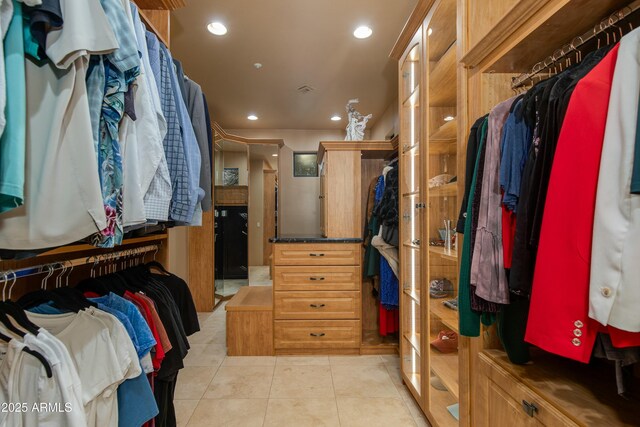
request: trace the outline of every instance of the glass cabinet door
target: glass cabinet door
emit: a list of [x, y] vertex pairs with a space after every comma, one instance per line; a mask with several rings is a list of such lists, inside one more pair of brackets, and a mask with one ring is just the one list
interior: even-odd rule
[[428, 334], [427, 355], [429, 369], [428, 390], [428, 411], [439, 426], [455, 426], [459, 424], [459, 373], [457, 291], [458, 287], [458, 258], [455, 228], [459, 211], [457, 168], [457, 88], [456, 31], [456, 0], [440, 0], [435, 3], [428, 30], [427, 53], [429, 68], [427, 75], [429, 96], [426, 102], [429, 117], [426, 150], [427, 193], [428, 197], [426, 241], [423, 245], [428, 248], [426, 304], [428, 308]]
[[400, 211], [401, 290], [400, 302], [401, 316], [401, 340], [400, 344], [402, 373], [406, 384], [410, 388], [417, 400], [422, 401], [423, 393], [424, 349], [422, 297], [422, 260], [424, 253], [424, 212], [426, 207], [421, 186], [422, 179], [421, 154], [422, 131], [421, 118], [421, 81], [423, 70], [421, 58], [422, 54], [422, 33], [420, 29], [408, 49], [404, 60], [400, 65], [401, 128], [399, 150], [400, 172]]

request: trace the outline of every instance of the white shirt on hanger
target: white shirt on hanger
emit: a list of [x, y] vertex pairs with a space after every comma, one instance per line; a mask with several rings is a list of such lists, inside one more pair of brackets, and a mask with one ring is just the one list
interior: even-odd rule
[[113, 51], [118, 45], [110, 25], [98, 0], [73, 1], [61, 0], [60, 4], [65, 20], [64, 27], [48, 32], [46, 52], [51, 61], [41, 66], [26, 60], [27, 98], [27, 114], [25, 186], [25, 204], [0, 216], [0, 247], [8, 249], [36, 249], [64, 245], [80, 240], [106, 227], [107, 221], [101, 192], [90, 118], [85, 78], [90, 54], [103, 54]]
[[63, 406], [69, 404], [69, 412], [65, 412], [66, 416], [63, 425], [70, 427], [82, 427], [87, 425], [87, 422], [82, 401], [82, 386], [78, 373], [66, 347], [52, 335], [41, 327], [38, 335], [27, 334], [24, 338], [24, 342], [28, 347], [41, 353], [50, 363], [56, 379], [60, 387]]
[[[64, 344], [73, 360], [82, 384], [83, 403], [89, 427], [117, 426], [117, 386], [126, 379], [127, 371], [122, 368], [128, 362], [120, 359], [117, 349], [117, 345], [113, 342], [110, 329], [97, 317], [87, 310], [76, 313], [69, 313], [57, 315], [45, 315], [26, 312], [29, 319], [36, 324], [46, 329]], [[98, 416], [115, 408], [115, 425], [110, 412], [109, 423], [104, 423]]]
[[599, 174], [592, 242], [589, 316], [604, 325], [609, 325], [625, 331], [640, 332], [640, 317], [637, 312], [640, 304], [640, 196], [629, 194], [633, 166], [640, 85], [640, 29], [636, 29], [621, 39], [613, 81]]

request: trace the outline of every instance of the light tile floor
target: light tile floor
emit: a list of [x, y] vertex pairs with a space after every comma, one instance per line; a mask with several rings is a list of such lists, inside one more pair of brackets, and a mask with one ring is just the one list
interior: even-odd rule
[[199, 314], [202, 330], [190, 338], [191, 348], [185, 362], [185, 367], [179, 375], [175, 398], [178, 427], [211, 427], [215, 426], [264, 427], [349, 426], [381, 427], [430, 426], [401, 380], [398, 356], [227, 357], [225, 342], [225, 312], [222, 304], [215, 312]]

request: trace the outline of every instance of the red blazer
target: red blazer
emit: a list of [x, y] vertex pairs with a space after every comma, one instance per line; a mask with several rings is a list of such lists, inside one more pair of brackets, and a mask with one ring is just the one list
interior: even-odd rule
[[615, 347], [640, 346], [640, 333], [629, 333], [601, 325], [589, 317], [589, 283], [592, 234], [600, 161], [604, 138], [612, 82], [618, 55], [619, 46], [615, 46], [609, 54], [585, 77], [579, 82], [571, 98], [558, 142], [550, 179], [538, 249], [526, 335], [524, 340], [549, 352], [585, 363], [589, 361], [598, 332], [609, 332]]

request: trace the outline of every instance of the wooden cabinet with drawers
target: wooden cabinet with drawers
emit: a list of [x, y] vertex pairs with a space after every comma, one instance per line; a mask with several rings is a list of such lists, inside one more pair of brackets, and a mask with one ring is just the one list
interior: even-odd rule
[[474, 396], [477, 409], [474, 413], [474, 426], [481, 427], [508, 426], [512, 427], [547, 426], [551, 427], [630, 426], [638, 426], [638, 411], [636, 402], [619, 397], [616, 392], [614, 366], [601, 365], [604, 369], [557, 357], [539, 350], [534, 352], [534, 363], [527, 365], [515, 365], [510, 363], [505, 352], [498, 350], [485, 350], [478, 355], [477, 380]]
[[329, 353], [358, 353], [361, 339], [361, 270], [360, 266], [361, 246], [357, 243], [275, 243], [274, 248], [274, 272], [273, 276], [274, 306], [274, 346], [276, 354]]

